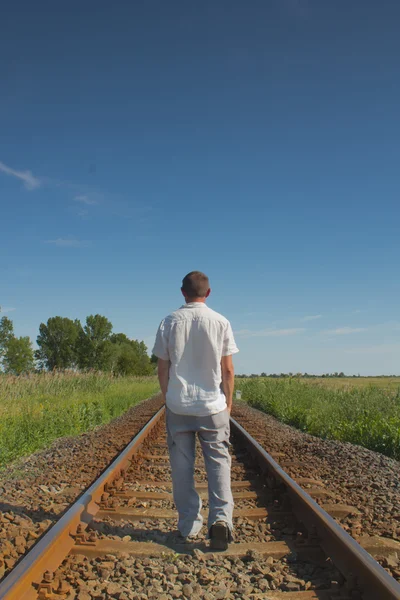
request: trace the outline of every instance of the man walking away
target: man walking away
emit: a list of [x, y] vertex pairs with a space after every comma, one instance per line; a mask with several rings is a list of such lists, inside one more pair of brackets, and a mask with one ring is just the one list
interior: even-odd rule
[[232, 524], [233, 502], [230, 479], [231, 461], [228, 449], [230, 428], [229, 419], [232, 403], [234, 383], [234, 370], [231, 356], [238, 351], [229, 320], [206, 306], [205, 302], [211, 292], [208, 277], [199, 271], [193, 271], [183, 278], [181, 291], [187, 303], [165, 318], [159, 327], [153, 352], [158, 358], [158, 375], [167, 410], [167, 434], [172, 476], [174, 502], [178, 511], [178, 529], [185, 539], [195, 538], [202, 527], [201, 500], [195, 488], [194, 476], [195, 460], [195, 438], [197, 433], [202, 448], [208, 480], [209, 505], [208, 530], [212, 549], [225, 550], [232, 538]]

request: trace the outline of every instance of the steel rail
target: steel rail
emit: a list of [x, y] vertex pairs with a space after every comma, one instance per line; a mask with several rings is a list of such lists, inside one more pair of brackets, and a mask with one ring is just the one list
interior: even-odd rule
[[244, 440], [247, 448], [256, 459], [262, 467], [266, 467], [271, 475], [284, 484], [289, 494], [292, 504], [292, 508], [298, 518], [305, 524], [308, 529], [315, 528], [319, 538], [319, 544], [343, 575], [355, 583], [364, 600], [400, 600], [400, 584], [385, 571], [372, 557], [367, 551], [363, 548], [325, 511], [300, 487], [241, 425], [231, 418], [231, 431], [240, 439]]
[[[356, 584], [357, 589], [362, 593], [363, 600], [400, 600], [400, 585], [349, 535], [310, 497], [250, 435], [246, 430], [231, 418], [232, 433], [244, 441], [249, 451], [259, 463], [262, 471], [268, 471], [269, 475], [284, 485], [291, 500], [293, 511], [309, 530], [316, 532], [319, 538], [318, 543], [346, 578]], [[105, 470], [100, 476], [43, 536], [0, 584], [0, 600], [36, 600], [38, 596], [37, 585], [42, 582], [44, 572], [48, 570], [56, 570], [75, 545], [75, 533], [79, 524], [88, 525], [100, 510], [99, 503], [106, 484], [114, 481], [121, 470], [131, 462], [132, 457], [160, 421], [166, 411], [163, 406]]]
[[13, 569], [0, 585], [0, 600], [37, 600], [37, 591], [33, 583], [41, 583], [44, 572], [48, 570], [56, 570], [75, 544], [73, 535], [80, 523], [88, 524], [100, 509], [98, 502], [104, 490], [104, 485], [112, 481], [120, 470], [126, 467], [134, 454], [164, 415], [165, 407], [162, 407], [148, 422], [102, 474], [32, 548], [28, 553]]

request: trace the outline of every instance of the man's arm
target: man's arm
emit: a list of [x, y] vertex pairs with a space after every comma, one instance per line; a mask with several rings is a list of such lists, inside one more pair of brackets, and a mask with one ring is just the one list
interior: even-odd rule
[[163, 398], [165, 403], [168, 384], [169, 378], [169, 374], [170, 360], [165, 360], [158, 358], [158, 377]]
[[229, 413], [231, 412], [233, 399], [234, 383], [234, 368], [232, 358], [232, 354], [227, 356], [223, 356], [221, 360], [222, 380], [222, 388], [226, 398], [227, 406]]

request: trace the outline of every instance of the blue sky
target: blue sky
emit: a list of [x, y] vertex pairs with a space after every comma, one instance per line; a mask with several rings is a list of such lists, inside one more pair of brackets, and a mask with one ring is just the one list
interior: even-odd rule
[[241, 352], [235, 358], [237, 372], [340, 371], [365, 374], [400, 373], [399, 257], [400, 177], [400, 65], [400, 5], [397, 1], [259, 0], [148, 1], [110, 3], [102, 0], [63, 3], [11, 1], [3, 7], [0, 31], [0, 302], [18, 332], [36, 339], [39, 323], [54, 315], [82, 318], [98, 312], [111, 318], [114, 328], [151, 345], [160, 319], [182, 303], [179, 289], [182, 277], [193, 268], [209, 274], [213, 291], [209, 304], [231, 320]]

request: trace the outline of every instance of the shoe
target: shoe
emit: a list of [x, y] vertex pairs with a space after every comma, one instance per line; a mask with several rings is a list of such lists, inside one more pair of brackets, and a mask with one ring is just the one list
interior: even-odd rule
[[218, 521], [210, 527], [210, 548], [216, 550], [227, 550], [230, 539], [230, 531], [228, 526], [226, 522], [222, 521]]
[[182, 535], [179, 531], [177, 538], [178, 543], [182, 543], [184, 544], [188, 543], [193, 542], [197, 539], [198, 535], [199, 534], [193, 534], [186, 536]]

